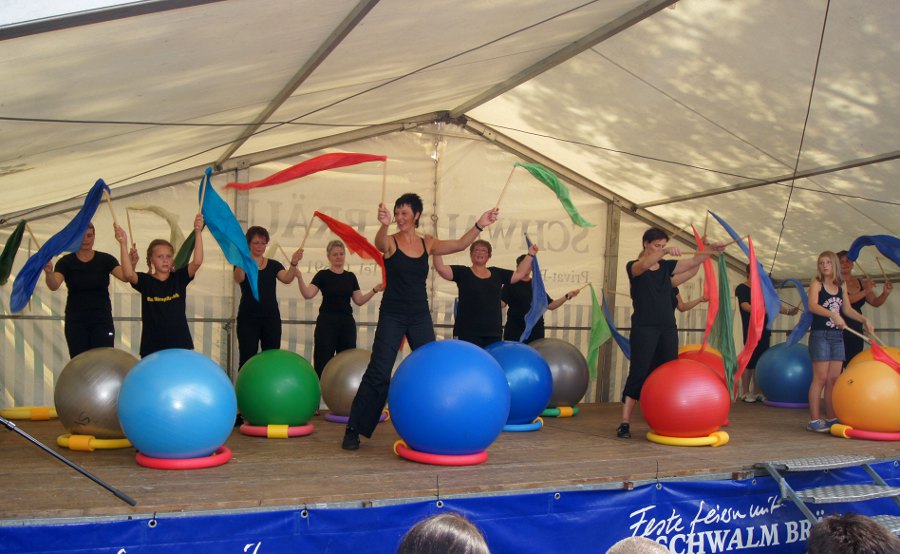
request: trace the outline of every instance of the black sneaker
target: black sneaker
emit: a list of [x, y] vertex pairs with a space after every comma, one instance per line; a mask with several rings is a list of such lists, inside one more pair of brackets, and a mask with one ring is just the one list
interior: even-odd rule
[[358, 450], [360, 446], [359, 434], [356, 431], [349, 427], [347, 427], [342, 441], [342, 448], [345, 450], [352, 450], [350, 451]]
[[630, 429], [630, 424], [624, 422], [619, 425], [616, 432], [618, 438], [631, 438]]

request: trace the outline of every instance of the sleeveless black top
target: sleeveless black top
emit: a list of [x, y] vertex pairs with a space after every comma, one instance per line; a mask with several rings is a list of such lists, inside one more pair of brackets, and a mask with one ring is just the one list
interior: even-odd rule
[[395, 313], [410, 313], [429, 312], [426, 288], [426, 281], [429, 268], [428, 257], [424, 239], [422, 239], [424, 254], [417, 258], [411, 258], [400, 249], [395, 236], [394, 238], [396, 250], [389, 258], [384, 258], [387, 282], [380, 308], [385, 311]]

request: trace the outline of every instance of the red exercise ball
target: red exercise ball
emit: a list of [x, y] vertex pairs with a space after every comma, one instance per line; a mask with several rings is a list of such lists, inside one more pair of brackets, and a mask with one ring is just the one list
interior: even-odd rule
[[702, 363], [714, 371], [725, 384], [725, 375], [724, 362], [722, 357], [708, 350], [693, 350], [691, 351], [684, 351], [679, 353], [678, 358], [695, 361]]
[[666, 436], [690, 438], [707, 436], [716, 431], [726, 421], [730, 406], [730, 401], [727, 389], [721, 379], [707, 366], [694, 360], [678, 359], [666, 363], [660, 366], [649, 375], [641, 391], [640, 404], [644, 418], [655, 434]]

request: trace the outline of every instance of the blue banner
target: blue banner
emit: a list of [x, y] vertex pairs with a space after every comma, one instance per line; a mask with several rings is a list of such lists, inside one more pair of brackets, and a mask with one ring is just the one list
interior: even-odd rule
[[[553, 552], [605, 552], [613, 543], [630, 536], [648, 537], [678, 554], [708, 554], [737, 551], [752, 553], [803, 553], [811, 525], [791, 502], [781, 500], [777, 484], [768, 476], [742, 480], [661, 482], [632, 489], [582, 490], [471, 498], [445, 499], [369, 508], [316, 508], [210, 515], [160, 514], [155, 517], [133, 515], [128, 519], [33, 525], [17, 521], [0, 522], [0, 553], [85, 553], [126, 554], [211, 552], [245, 554], [330, 553], [366, 552], [394, 553], [404, 533], [417, 521], [446, 510], [464, 514], [482, 530], [492, 553]], [[789, 475], [789, 481], [795, 489], [810, 487], [871, 481], [860, 467]], [[818, 505], [812, 508], [817, 516], [850, 511], [866, 515], [897, 514], [899, 509], [891, 498], [859, 503]], [[873, 467], [890, 485], [900, 485], [900, 471], [896, 462], [883, 462]]]

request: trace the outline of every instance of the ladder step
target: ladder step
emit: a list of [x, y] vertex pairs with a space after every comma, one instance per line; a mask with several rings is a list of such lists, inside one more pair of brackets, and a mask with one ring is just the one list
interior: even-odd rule
[[900, 496], [900, 487], [896, 487], [868, 484], [851, 484], [819, 487], [797, 491], [797, 496], [803, 501], [818, 504], [868, 500], [896, 496]]
[[886, 528], [892, 533], [896, 535], [900, 533], [900, 516], [884, 515], [878, 515], [871, 518], [881, 525]]
[[781, 460], [759, 463], [755, 467], [763, 467], [766, 463], [780, 470], [793, 471], [816, 471], [855, 466], [874, 461], [877, 459], [869, 456], [851, 455], [837, 455], [833, 456], [826, 456], [811, 458], [805, 458]]

